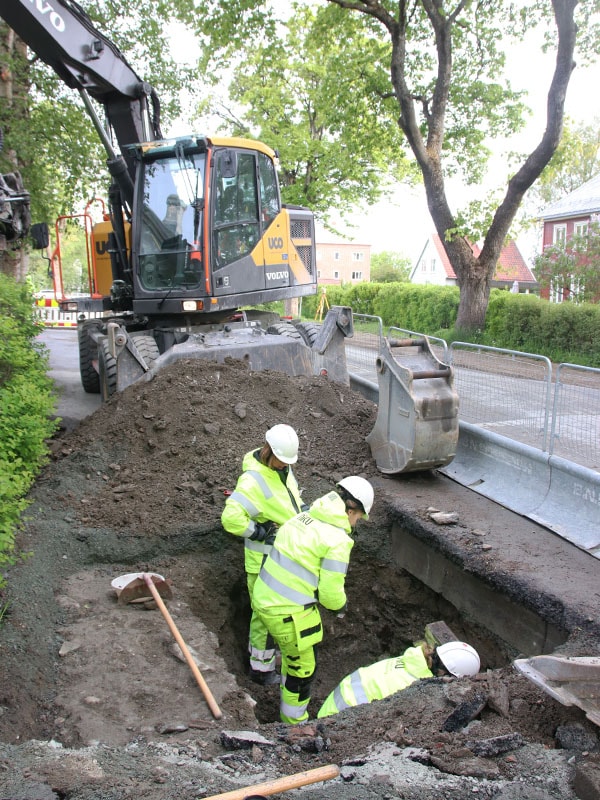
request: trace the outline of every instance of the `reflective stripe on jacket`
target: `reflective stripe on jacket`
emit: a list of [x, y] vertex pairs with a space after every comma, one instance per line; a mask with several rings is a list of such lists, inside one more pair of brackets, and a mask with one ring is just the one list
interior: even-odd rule
[[255, 523], [273, 522], [279, 525], [299, 513], [302, 503], [297, 482], [290, 466], [280, 472], [261, 463], [258, 457], [260, 450], [247, 452], [242, 463], [242, 473], [238, 479], [234, 492], [227, 498], [221, 517], [222, 524], [225, 530], [237, 536], [245, 538], [245, 569], [247, 573], [258, 573], [264, 556], [271, 549], [269, 545], [249, 539], [255, 530]]
[[294, 613], [317, 602], [331, 610], [338, 610], [346, 604], [346, 596], [344, 586], [353, 541], [348, 534], [351, 530], [344, 503], [338, 494], [333, 491], [314, 502], [308, 512], [304, 512], [292, 518], [279, 529], [275, 543], [268, 558], [264, 562], [253, 591], [253, 607], [262, 614]]
[[434, 676], [429, 668], [421, 646], [407, 649], [402, 656], [383, 660], [369, 666], [360, 668], [344, 678], [327, 698], [318, 713], [319, 718], [335, 714], [349, 707], [368, 703], [374, 700], [382, 699], [404, 689], [417, 680]]

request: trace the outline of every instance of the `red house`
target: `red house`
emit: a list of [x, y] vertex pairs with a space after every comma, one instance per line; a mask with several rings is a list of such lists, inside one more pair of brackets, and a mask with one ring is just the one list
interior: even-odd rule
[[[574, 235], [585, 235], [588, 230], [590, 223], [600, 221], [600, 173], [569, 194], [544, 208], [540, 216], [543, 223], [543, 235], [542, 248], [563, 243]], [[570, 292], [568, 286], [552, 291], [546, 288], [541, 290], [541, 296], [554, 302], [562, 302]]]

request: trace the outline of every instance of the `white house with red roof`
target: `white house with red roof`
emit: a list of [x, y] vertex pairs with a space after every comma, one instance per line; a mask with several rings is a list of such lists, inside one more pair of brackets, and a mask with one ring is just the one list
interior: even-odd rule
[[[432, 233], [428, 239], [419, 257], [410, 274], [410, 282], [418, 284], [443, 285], [457, 285], [457, 277], [448, 259], [440, 238], [437, 233]], [[538, 289], [538, 283], [522, 256], [515, 241], [511, 239], [501, 252], [491, 285], [492, 288], [500, 288], [522, 293], [535, 293]], [[476, 257], [480, 251], [479, 245], [470, 245]]]

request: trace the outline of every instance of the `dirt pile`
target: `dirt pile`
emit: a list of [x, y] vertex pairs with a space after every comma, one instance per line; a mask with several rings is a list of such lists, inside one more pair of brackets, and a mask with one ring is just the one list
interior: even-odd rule
[[[364, 438], [374, 426], [376, 406], [345, 388], [318, 377], [290, 379], [277, 373], [251, 373], [242, 363], [190, 361], [171, 366], [149, 382], [131, 386], [52, 444], [53, 459], [37, 482], [20, 545], [32, 555], [9, 571], [8, 609], [0, 629], [0, 798], [94, 800], [139, 796], [157, 800], [198, 798], [329, 763], [342, 767], [342, 778], [304, 793], [307, 798], [468, 798], [574, 798], [574, 772], [598, 750], [598, 735], [579, 710], [561, 707], [512, 670], [507, 653], [440, 598], [390, 562], [384, 487], [387, 479], [378, 473]], [[358, 530], [348, 578], [349, 611], [342, 621], [324, 612], [325, 635], [310, 711], [315, 716], [320, 703], [343, 675], [362, 665], [400, 652], [422, 634], [425, 624], [440, 618], [479, 647], [484, 665], [478, 680], [425, 681], [391, 698], [297, 730], [278, 724], [278, 689], [257, 687], [245, 677], [248, 610], [241, 542], [220, 529], [219, 519], [227, 493], [233, 489], [244, 453], [262, 443], [266, 428], [282, 421], [298, 430], [301, 450], [295, 473], [309, 503], [346, 474], [362, 474], [375, 482], [377, 502], [370, 521]], [[172, 582], [175, 595], [168, 607], [187, 644], [198, 654], [201, 670], [224, 716], [214, 720], [188, 668], [174, 651], [172, 638], [159, 611], [118, 604], [110, 581], [119, 574], [147, 570], [161, 572]], [[446, 723], [453, 711], [478, 706], [474, 720], [449, 730]]]

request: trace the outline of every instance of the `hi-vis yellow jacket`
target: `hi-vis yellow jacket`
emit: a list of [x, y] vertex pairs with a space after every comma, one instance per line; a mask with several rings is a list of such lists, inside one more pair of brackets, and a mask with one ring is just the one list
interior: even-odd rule
[[261, 449], [247, 452], [243, 459], [242, 466], [243, 471], [238, 480], [234, 491], [226, 501], [221, 517], [222, 525], [226, 531], [245, 539], [245, 569], [247, 573], [259, 573], [264, 555], [271, 551], [271, 546], [250, 539], [255, 530], [255, 523], [274, 522], [278, 526], [300, 512], [302, 503], [297, 482], [290, 466], [280, 471], [262, 464], [258, 457]]
[[374, 700], [382, 699], [403, 689], [419, 679], [433, 677], [420, 646], [407, 649], [402, 656], [383, 660], [367, 667], [360, 668], [344, 678], [327, 698], [318, 712], [318, 718], [329, 716], [349, 707], [368, 703]]
[[325, 608], [336, 611], [346, 605], [345, 582], [351, 549], [354, 543], [348, 534], [351, 530], [344, 502], [336, 492], [332, 491], [314, 502], [308, 511], [295, 516], [280, 528], [270, 554], [263, 565], [253, 591], [253, 608], [261, 614], [294, 614], [319, 602]]

